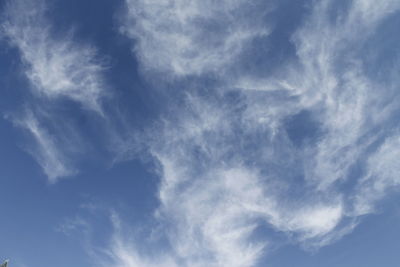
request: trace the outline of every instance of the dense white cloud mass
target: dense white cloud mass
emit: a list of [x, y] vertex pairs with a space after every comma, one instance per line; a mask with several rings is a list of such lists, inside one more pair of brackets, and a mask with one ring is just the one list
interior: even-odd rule
[[[244, 19], [241, 10], [255, 10], [249, 1], [163, 1], [127, 0], [128, 19], [123, 28], [125, 33], [136, 40], [135, 51], [144, 68], [179, 76], [194, 74], [212, 73], [219, 77], [222, 87], [207, 95], [190, 92], [186, 93], [185, 106], [174, 113], [177, 119], [165, 121], [158, 134], [152, 133], [150, 152], [160, 164], [162, 178], [159, 190], [160, 205], [157, 214], [170, 245], [171, 262], [166, 266], [257, 266], [257, 261], [269, 245], [270, 240], [254, 241], [254, 232], [265, 226], [286, 234], [307, 248], [317, 248], [327, 245], [348, 233], [355, 227], [357, 216], [373, 212], [375, 203], [383, 198], [390, 188], [395, 188], [400, 182], [398, 175], [399, 134], [390, 137], [380, 128], [391, 120], [398, 108], [398, 79], [388, 74], [383, 81], [369, 74], [366, 48], [380, 30], [380, 26], [400, 9], [400, 1], [386, 1], [353, 0], [334, 14], [335, 1], [315, 1], [311, 14], [292, 36], [298, 58], [275, 72], [273, 77], [251, 78], [244, 76], [230, 76], [228, 69], [252, 39], [269, 32], [262, 23], [265, 12], [256, 11], [249, 20]], [[142, 262], [134, 247], [117, 241], [113, 246], [114, 258], [121, 266], [160, 266], [151, 261]], [[303, 134], [299, 128], [289, 128], [297, 122], [309, 130]], [[361, 174], [351, 173], [355, 167], [362, 169]], [[233, 80], [237, 89], [225, 89], [232, 85]]]
[[70, 34], [61, 37], [55, 37], [50, 23], [45, 17], [46, 9], [45, 2], [40, 0], [36, 1], [19, 0], [15, 1], [9, 1], [3, 14], [2, 26], [2, 33], [9, 41], [14, 46], [20, 51], [21, 57], [26, 65], [26, 75], [39, 96], [51, 98], [66, 97], [81, 103], [88, 108], [101, 112], [100, 98], [104, 93], [103, 91], [104, 85], [101, 73], [104, 68], [103, 64], [97, 58], [95, 49], [91, 46], [81, 45], [74, 43]]
[[134, 49], [145, 68], [179, 76], [190, 74], [198, 74], [214, 72], [222, 72], [227, 65], [233, 63], [243, 47], [257, 37], [268, 35], [269, 30], [263, 22], [265, 13], [269, 12], [270, 6], [262, 1], [254, 1], [250, 4], [243, 0], [230, 0], [216, 1], [208, 0], [202, 1], [180, 0], [127, 0], [126, 5], [128, 12], [122, 31], [128, 36], [134, 38], [137, 42]]

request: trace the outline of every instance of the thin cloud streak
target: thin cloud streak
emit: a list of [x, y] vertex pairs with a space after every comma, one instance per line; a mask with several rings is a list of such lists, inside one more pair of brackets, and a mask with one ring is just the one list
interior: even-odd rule
[[13, 119], [13, 122], [18, 126], [28, 131], [32, 137], [35, 145], [28, 147], [27, 149], [37, 161], [42, 168], [50, 183], [55, 183], [62, 177], [73, 176], [77, 171], [72, 167], [63, 151], [58, 148], [62, 147], [56, 138], [48, 133], [44, 127], [40, 124], [36, 116], [31, 112], [27, 111], [24, 116], [17, 119]]

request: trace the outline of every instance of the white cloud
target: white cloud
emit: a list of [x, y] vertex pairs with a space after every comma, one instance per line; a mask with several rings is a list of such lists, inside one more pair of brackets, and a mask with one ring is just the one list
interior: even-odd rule
[[[2, 36], [10, 45], [18, 50], [23, 64], [23, 71], [28, 80], [34, 96], [30, 95], [28, 100], [31, 111], [16, 120], [17, 124], [28, 130], [36, 144], [32, 146], [31, 153], [42, 167], [50, 182], [56, 182], [60, 177], [73, 175], [76, 173], [71, 162], [71, 155], [76, 156], [85, 147], [80, 143], [73, 143], [79, 139], [78, 129], [73, 129], [74, 125], [68, 124], [67, 119], [63, 119], [63, 127], [59, 123], [60, 117], [53, 107], [59, 104], [57, 100], [68, 99], [79, 103], [84, 109], [88, 109], [103, 117], [102, 99], [106, 94], [103, 73], [105, 69], [104, 61], [98, 56], [95, 48], [89, 45], [79, 43], [74, 40], [71, 32], [62, 35], [56, 32], [51, 22], [47, 18], [48, 11], [45, 0], [13, 0], [5, 3], [0, 26]], [[55, 131], [46, 126], [54, 124], [64, 129]]]
[[400, 179], [400, 135], [398, 134], [387, 139], [374, 154], [369, 157], [367, 163], [367, 174], [359, 183], [359, 192], [356, 196], [355, 214], [362, 215], [374, 212], [374, 204], [385, 196], [386, 196], [388, 192], [393, 191], [391, 192], [399, 191]]
[[[108, 264], [119, 266], [228, 266], [238, 267], [256, 266], [260, 257], [273, 240], [255, 240], [254, 235], [259, 227], [269, 227], [286, 235], [305, 247], [319, 248], [337, 240], [354, 229], [358, 215], [372, 212], [375, 204], [384, 197], [390, 188], [398, 186], [398, 134], [384, 141], [386, 134], [377, 129], [389, 121], [394, 109], [392, 88], [399, 88], [393, 80], [382, 83], [367, 74], [362, 49], [384, 21], [400, 8], [399, 1], [354, 1], [335, 17], [330, 14], [333, 1], [317, 1], [310, 15], [293, 36], [297, 57], [274, 76], [257, 79], [239, 75], [232, 77], [226, 72], [253, 38], [269, 33], [262, 23], [265, 12], [258, 11], [249, 18], [242, 18], [247, 11], [256, 11], [244, 1], [163, 1], [127, 0], [128, 13], [123, 32], [137, 41], [135, 50], [143, 68], [177, 77], [212, 73], [229, 88], [233, 83], [238, 90], [217, 88], [206, 95], [187, 93], [180, 109], [169, 119], [167, 115], [162, 126], [153, 130], [146, 140], [150, 140], [150, 153], [160, 165], [159, 207], [155, 215], [170, 246], [165, 252], [152, 257], [138, 247], [136, 240], [127, 240], [118, 226], [110, 246]], [[318, 133], [299, 145], [291, 137], [286, 126], [287, 121], [302, 112], [309, 112], [310, 118], [301, 123], [315, 124]], [[366, 176], [361, 178], [351, 172], [354, 166], [366, 171]], [[227, 96], [233, 90], [237, 98]], [[383, 141], [377, 149], [372, 148]]]
[[[252, 239], [253, 231], [264, 224], [272, 226], [276, 231], [284, 232], [306, 247], [316, 248], [327, 245], [351, 231], [357, 223], [355, 218], [385, 196], [389, 187], [397, 185], [396, 168], [397, 145], [390, 141], [369, 158], [367, 166], [369, 174], [347, 193], [341, 192], [339, 182], [357, 178], [350, 175], [351, 168], [360, 163], [370, 147], [383, 136], [375, 129], [389, 119], [390, 110], [382, 113], [390, 99], [384, 94], [392, 90], [390, 83], [384, 85], [365, 74], [364, 59], [359, 55], [362, 47], [375, 33], [383, 21], [400, 7], [397, 1], [383, 1], [377, 4], [371, 1], [355, 1], [334, 20], [331, 16], [332, 1], [321, 1], [316, 3], [311, 15], [292, 37], [297, 50], [298, 60], [289, 64], [275, 77], [267, 77], [260, 80], [242, 76], [233, 77], [241, 91], [239, 99], [227, 100], [219, 93], [204, 97], [187, 94], [185, 109], [176, 121], [166, 124], [151, 149], [162, 168], [161, 174], [159, 218], [168, 225], [167, 234], [174, 256], [182, 259], [185, 266], [255, 266], [269, 242], [255, 243]], [[244, 3], [236, 2], [216, 15], [213, 4], [207, 11], [200, 2], [186, 2], [187, 6], [183, 8], [180, 1], [153, 2], [149, 1], [127, 1], [131, 16], [135, 21], [134, 26], [125, 29], [128, 35], [137, 39], [136, 51], [141, 63], [147, 68], [170, 72], [174, 75], [214, 73], [225, 81], [226, 77], [216, 69], [228, 70], [234, 56], [239, 55], [245, 45], [262, 32], [257, 24], [255, 33], [233, 42], [238, 49], [232, 49], [226, 34], [216, 38], [218, 45], [207, 47], [201, 42], [195, 43], [195, 39], [207, 35], [198, 23], [204, 18], [226, 25], [232, 22], [224, 16], [238, 7], [243, 8]], [[286, 119], [304, 110], [308, 111], [320, 129], [319, 135], [301, 147], [295, 147], [284, 127]], [[232, 25], [233, 32], [238, 29], [243, 21]], [[209, 60], [206, 56], [213, 56], [214, 52], [223, 55]], [[275, 96], [274, 92], [282, 92], [280, 97]], [[356, 194], [356, 202], [350, 194]]]
[[[251, 139], [255, 131], [261, 131], [266, 138], [271, 132], [269, 128], [258, 128], [253, 124], [252, 128], [244, 129], [248, 122], [241, 119], [241, 115], [224, 110], [227, 106], [220, 102], [218, 107], [211, 103], [189, 97], [196, 116], [195, 118], [184, 117], [183, 123], [167, 130], [166, 137], [158, 140], [168, 140], [168, 143], [157, 144], [155, 155], [163, 167], [163, 181], [160, 189], [161, 213], [174, 222], [170, 225], [176, 225], [178, 233], [170, 238], [172, 243], [177, 242], [176, 249], [185, 259], [196, 253], [203, 253], [212, 247], [213, 258], [224, 258], [217, 263], [207, 262], [208, 265], [223, 266], [220, 262], [237, 262], [235, 266], [253, 266], [261, 252], [262, 244], [251, 244], [251, 233], [262, 219], [279, 231], [297, 234], [301, 242], [318, 243], [337, 227], [345, 215], [339, 194], [324, 198], [317, 192], [305, 192], [311, 195], [300, 200], [288, 193], [297, 186], [287, 176], [291, 175], [284, 166], [274, 166], [286, 162], [289, 167], [291, 159], [280, 155], [283, 146], [289, 145], [285, 139], [274, 138], [272, 142], [267, 138], [259, 143]], [[246, 145], [257, 145], [247, 150]], [[230, 251], [233, 253], [225, 256], [224, 251]], [[291, 148], [287, 153], [296, 153]], [[243, 130], [240, 135], [236, 134], [238, 130]], [[240, 259], [247, 260], [241, 265]], [[192, 245], [199, 241], [199, 245]]]
[[9, 43], [17, 48], [21, 55], [22, 60], [26, 64], [25, 73], [32, 85], [36, 94], [41, 97], [46, 97], [52, 99], [62, 97], [66, 97], [78, 102], [90, 109], [101, 112], [100, 98], [104, 95], [104, 82], [101, 74], [104, 69], [104, 65], [98, 57], [94, 48], [88, 45], [78, 44], [73, 41], [71, 34], [67, 34], [61, 37], [55, 37], [53, 29], [50, 22], [45, 17], [47, 11], [45, 2], [41, 0], [29, 1], [25, 0], [7, 1], [5, 10], [2, 14], [3, 18], [1, 26], [3, 35], [8, 39]]
[[266, 124], [271, 128], [277, 129], [285, 117], [296, 114], [303, 110], [311, 112], [313, 116], [321, 125], [322, 136], [315, 142], [315, 146], [307, 147], [305, 163], [306, 178], [323, 190], [335, 184], [348, 178], [349, 170], [363, 154], [367, 148], [379, 137], [379, 132], [375, 135], [370, 133], [379, 125], [387, 121], [389, 113], [394, 110], [390, 100], [393, 90], [396, 86], [396, 80], [390, 79], [384, 84], [369, 77], [365, 72], [365, 60], [369, 57], [363, 54], [362, 48], [376, 32], [379, 26], [399, 10], [400, 4], [396, 1], [382, 1], [378, 3], [371, 1], [353, 1], [347, 9], [333, 18], [332, 9], [333, 1], [320, 1], [315, 3], [312, 14], [304, 24], [292, 37], [297, 50], [298, 61], [291, 63], [278, 71], [276, 77], [257, 79], [246, 77], [237, 77], [238, 88], [243, 88], [245, 94], [252, 95], [256, 91], [266, 95], [273, 91], [281, 91], [291, 97], [281, 99], [278, 103], [263, 105], [264, 99], [253, 98], [247, 111], [251, 120]]
[[167, 255], [157, 255], [157, 257], [143, 256], [140, 252], [139, 246], [134, 243], [131, 238], [127, 237], [126, 232], [117, 213], [113, 212], [112, 211], [111, 218], [112, 225], [114, 230], [109, 247], [107, 250], [100, 249], [99, 251], [93, 251], [96, 266], [103, 266], [130, 267], [177, 267], [182, 265], [177, 264], [175, 259]]
[[196, 75], [204, 73], [217, 72], [223, 72], [225, 67], [234, 61], [241, 51], [243, 47], [257, 37], [268, 35], [269, 30], [264, 21], [264, 15], [269, 11], [270, 5], [256, 0], [251, 4], [243, 0], [229, 0], [217, 1], [207, 0], [203, 1], [183, 0], [157, 0], [126, 0], [126, 6], [128, 10], [122, 32], [137, 42], [134, 49], [144, 68], [179, 76], [192, 74]]
[[33, 146], [27, 148], [29, 153], [33, 155], [47, 176], [50, 183], [56, 182], [59, 178], [69, 176], [76, 174], [76, 170], [70, 164], [65, 154], [60, 148], [60, 144], [55, 136], [50, 135], [40, 123], [36, 116], [31, 112], [27, 112], [24, 116], [18, 119], [14, 119], [13, 122], [18, 126], [28, 131], [35, 141]]
[[[250, 243], [250, 235], [257, 225], [255, 221], [256, 217], [253, 213], [260, 209], [258, 202], [262, 189], [257, 186], [256, 177], [245, 170], [237, 168], [235, 169], [225, 169], [217, 170], [211, 169], [205, 177], [197, 176], [195, 180], [191, 179], [185, 185], [185, 176], [194, 176], [195, 174], [189, 171], [181, 176], [177, 173], [171, 174], [179, 176], [174, 184], [169, 177], [165, 177], [167, 185], [162, 187], [160, 192], [162, 204], [160, 211], [161, 215], [174, 226], [169, 233], [170, 242], [175, 252], [185, 261], [188, 266], [251, 266], [255, 263], [265, 244]], [[180, 170], [179, 166], [175, 165], [173, 170]], [[179, 164], [179, 160], [174, 164]]]

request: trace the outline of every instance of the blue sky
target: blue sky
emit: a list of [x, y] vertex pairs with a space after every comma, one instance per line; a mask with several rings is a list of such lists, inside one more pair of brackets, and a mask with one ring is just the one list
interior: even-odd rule
[[0, 186], [2, 194], [0, 205], [0, 259], [10, 259], [10, 266], [21, 267], [107, 266], [126, 267], [276, 267], [397, 266], [399, 261], [400, 217], [400, 101], [399, 50], [400, 2], [396, 0], [309, 1], [266, 0], [118, 0], [0, 0]]

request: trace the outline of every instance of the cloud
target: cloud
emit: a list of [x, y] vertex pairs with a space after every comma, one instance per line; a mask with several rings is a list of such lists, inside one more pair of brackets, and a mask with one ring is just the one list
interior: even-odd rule
[[[319, 187], [326, 187], [349, 178], [349, 169], [365, 154], [366, 150], [377, 139], [382, 138], [381, 133], [376, 128], [388, 122], [390, 116], [382, 112], [390, 101], [395, 81], [391, 80], [386, 84], [376, 80], [366, 73], [365, 55], [363, 55], [363, 45], [371, 40], [381, 24], [400, 8], [399, 4], [392, 1], [384, 1], [377, 5], [370, 1], [353, 1], [346, 13], [338, 15], [335, 22], [329, 22], [329, 10], [332, 4], [328, 1], [321, 1], [317, 6], [308, 24], [296, 33], [294, 38], [297, 45], [301, 67], [283, 83], [290, 84], [289, 88], [296, 88], [296, 84], [300, 84], [293, 94], [299, 95], [303, 107], [322, 111], [317, 117], [321, 123], [325, 135], [318, 143], [314, 151], [314, 158], [309, 166], [309, 179], [318, 179]], [[368, 9], [369, 5], [374, 5], [372, 15]]]
[[[184, 114], [193, 112], [195, 117], [184, 116], [182, 122], [175, 123], [173, 128], [166, 126], [166, 137], [157, 140], [169, 140], [155, 145], [153, 152], [163, 168], [163, 180], [160, 188], [161, 214], [174, 222], [170, 225], [175, 225], [183, 240], [178, 242], [176, 251], [180, 251], [181, 242], [194, 251], [206, 251], [212, 246], [204, 241], [204, 247], [191, 246], [195, 240], [219, 240], [212, 252], [215, 258], [223, 257], [218, 264], [232, 260], [240, 266], [252, 266], [260, 253], [261, 244], [251, 244], [251, 234], [261, 220], [280, 231], [296, 233], [302, 242], [318, 243], [337, 227], [344, 215], [341, 195], [307, 189], [301, 179], [301, 167], [295, 163], [300, 160], [301, 155], [295, 156], [296, 152], [283, 132], [274, 134], [272, 129], [249, 124], [245, 110], [231, 110], [231, 100], [218, 99], [213, 103], [209, 98], [190, 97], [189, 103], [192, 108]], [[229, 256], [223, 256], [225, 246], [229, 247], [228, 251], [234, 252]], [[249, 246], [248, 257], [242, 254], [246, 252], [243, 246]], [[179, 239], [179, 235], [170, 238], [172, 243]], [[299, 187], [299, 195], [290, 195], [291, 190], [295, 193]], [[240, 258], [249, 260], [240, 265]], [[233, 239], [217, 239], [226, 236]], [[241, 255], [237, 259], [233, 255]], [[207, 229], [213, 229], [210, 234]]]
[[37, 96], [47, 98], [52, 100], [58, 98], [65, 97], [80, 103], [85, 107], [96, 111], [101, 112], [100, 98], [105, 94], [104, 90], [105, 86], [102, 75], [105, 66], [102, 61], [98, 56], [94, 47], [74, 42], [71, 34], [56, 37], [50, 22], [46, 18], [47, 8], [44, 1], [40, 0], [34, 1], [18, 0], [16, 1], [8, 1], [5, 8], [1, 25], [2, 33], [13, 47], [17, 48], [25, 65], [25, 73], [31, 84]]
[[[316, 249], [330, 244], [352, 231], [358, 222], [358, 216], [373, 212], [375, 204], [385, 197], [391, 188], [398, 186], [398, 134], [388, 138], [385, 126], [393, 124], [393, 117], [400, 110], [396, 105], [398, 82], [389, 72], [384, 82], [367, 71], [371, 63], [365, 49], [382, 30], [382, 25], [400, 10], [400, 2], [388, 0], [379, 2], [355, 0], [345, 6], [329, 1], [315, 1], [309, 15], [292, 35], [291, 43], [296, 50], [296, 58], [274, 71], [274, 75], [260, 78], [228, 72], [230, 68], [253, 39], [267, 34], [270, 30], [261, 23], [264, 12], [255, 12], [248, 21], [241, 17], [241, 10], [253, 10], [246, 2], [156, 1], [126, 1], [129, 12], [122, 30], [126, 35], [136, 40], [135, 51], [144, 69], [155, 75], [154, 71], [168, 74], [176, 78], [191, 74], [200, 75], [211, 73], [221, 82], [215, 88], [208, 88], [207, 94], [195, 90], [200, 86], [195, 82], [187, 82], [182, 105], [164, 117], [159, 129], [150, 133], [149, 151], [160, 165], [159, 207], [155, 218], [164, 226], [163, 231], [170, 245], [171, 266], [178, 263], [183, 266], [257, 266], [258, 261], [274, 239], [267, 237], [261, 241], [253, 237], [259, 227], [270, 227], [306, 248]], [[117, 242], [113, 249], [121, 265], [136, 266], [139, 257], [136, 249]], [[307, 129], [304, 133], [292, 125], [296, 120]], [[143, 265], [158, 266], [152, 262], [147, 262]]]
[[[171, 173], [177, 177], [176, 183], [170, 182], [170, 176], [165, 176], [167, 185], [163, 186], [160, 192], [160, 198], [163, 205], [160, 210], [160, 215], [173, 226], [169, 233], [169, 239], [174, 250], [187, 266], [251, 266], [255, 263], [263, 248], [267, 244], [250, 243], [250, 235], [257, 225], [255, 213], [261, 208], [257, 202], [261, 194], [253, 175], [245, 170], [238, 168], [232, 169], [210, 170], [206, 177], [198, 176], [195, 181], [189, 180], [185, 186], [184, 178], [195, 174], [187, 173], [183, 177], [176, 173]], [[186, 189], [179, 190], [180, 186]], [[178, 170], [177, 166], [173, 166]], [[172, 197], [175, 193], [176, 197]]]
[[367, 173], [360, 181], [358, 185], [359, 192], [356, 196], [356, 206], [355, 211], [357, 215], [362, 215], [374, 212], [374, 204], [378, 201], [386, 196], [390, 192], [394, 192], [399, 191], [400, 180], [399, 169], [399, 156], [400, 136], [397, 132], [397, 134], [386, 139], [376, 152], [369, 157], [367, 161]]
[[145, 0], [126, 0], [127, 14], [121, 30], [124, 34], [135, 41], [134, 50], [144, 69], [170, 74], [174, 76], [195, 75], [216, 72], [223, 72], [226, 65], [232, 64], [244, 46], [257, 37], [269, 35], [269, 27], [265, 26], [264, 16], [271, 8], [271, 4], [260, 1], [255, 1], [250, 5], [245, 1], [241, 0], [205, 1], [193, 1], [181, 0], [173, 1], [163, 0], [159, 1]]
[[157, 257], [148, 257], [144, 256], [139, 252], [140, 250], [131, 239], [127, 237], [126, 233], [121, 221], [117, 213], [112, 212], [111, 216], [111, 220], [114, 232], [111, 238], [110, 249], [101, 251], [104, 253], [96, 253], [96, 264], [100, 266], [109, 266], [111, 265], [119, 267], [151, 267], [155, 266], [166, 267], [176, 267], [180, 266], [175, 260], [168, 255], [157, 255]]
[[[83, 111], [89, 110], [104, 119], [105, 117], [102, 101], [107, 94], [105, 81], [103, 75], [106, 68], [105, 60], [100, 57], [93, 46], [77, 42], [73, 37], [72, 31], [65, 34], [56, 33], [55, 28], [47, 17], [49, 10], [44, 0], [17, 0], [6, 2], [0, 22], [1, 36], [11, 46], [17, 49], [20, 55], [24, 73], [28, 81], [32, 94], [28, 94], [29, 110], [19, 117], [14, 114], [15, 123], [29, 132], [36, 144], [30, 146], [30, 152], [41, 166], [52, 184], [60, 178], [66, 176], [71, 176], [77, 173], [71, 157], [75, 157], [85, 148], [79, 140], [80, 131], [66, 115], [59, 108], [65, 102], [59, 101], [66, 99], [74, 101], [83, 107]], [[111, 125], [107, 133], [112, 134]], [[63, 122], [63, 126], [59, 125], [60, 118]]]
[[47, 176], [50, 183], [55, 183], [59, 178], [69, 176], [76, 174], [76, 170], [71, 165], [64, 151], [59, 148], [63, 147], [60, 142], [60, 139], [48, 133], [44, 127], [39, 122], [38, 118], [34, 113], [27, 111], [24, 116], [12, 120], [18, 126], [28, 131], [34, 141], [34, 145], [28, 148], [28, 152], [32, 154], [42, 168], [44, 172]]
[[[398, 114], [398, 81], [389, 72], [379, 79], [368, 71], [375, 59], [366, 55], [368, 45], [380, 33], [382, 25], [400, 9], [399, 1], [384, 0], [379, 2], [355, 0], [340, 8], [332, 1], [315, 1], [308, 15], [286, 42], [295, 49], [296, 56], [277, 70], [260, 78], [232, 71], [233, 66], [238, 65], [257, 38], [268, 38], [271, 28], [265, 24], [265, 17], [273, 11], [271, 3], [242, 1], [177, 1], [126, 0], [127, 13], [120, 31], [135, 42], [133, 49], [145, 74], [155, 80], [163, 75], [169, 76], [184, 93], [171, 95], [179, 105], [166, 112], [156, 125], [139, 137], [158, 166], [158, 172], [161, 178], [157, 194], [160, 202], [154, 217], [158, 225], [156, 237], [141, 247], [135, 237], [129, 238], [118, 217], [113, 215], [114, 234], [99, 264], [106, 266], [185, 266], [236, 267], [257, 266], [261, 257], [277, 241], [268, 233], [258, 238], [257, 232], [268, 229], [307, 249], [316, 249], [330, 244], [353, 230], [360, 216], [373, 212], [376, 204], [400, 184], [397, 176], [399, 136], [394, 117]], [[101, 98], [105, 93], [101, 74], [104, 68], [92, 47], [74, 43], [71, 37], [55, 38], [44, 16], [46, 9], [43, 2], [32, 3], [20, 0], [8, 4], [2, 26], [3, 33], [20, 52], [26, 67], [26, 74], [37, 96], [53, 100], [64, 96], [101, 113]], [[33, 153], [51, 181], [74, 173], [74, 169], [69, 165], [62, 136], [54, 137], [42, 124], [36, 113], [28, 112], [25, 116], [15, 122], [30, 132], [36, 143]], [[155, 249], [147, 251], [148, 246], [159, 246], [164, 243], [162, 251]], [[217, 83], [207, 83], [210, 75]]]
[[[254, 129], [237, 134], [247, 122], [239, 117], [243, 114], [230, 110], [230, 101], [205, 99], [197, 96], [187, 96], [189, 109], [182, 113], [178, 122], [171, 123], [166, 121], [163, 130], [159, 130], [160, 135], [155, 136], [151, 151], [160, 164], [162, 179], [159, 191], [160, 206], [155, 219], [161, 224], [160, 234], [166, 237], [170, 247], [166, 256], [173, 260], [170, 266], [256, 266], [260, 257], [270, 245], [271, 240], [254, 241], [254, 232], [257, 228], [269, 225], [277, 231], [296, 236], [295, 240], [317, 246], [328, 243], [336, 237], [329, 234], [335, 230], [345, 231], [339, 225], [344, 214], [341, 198], [328, 196], [324, 197], [320, 194], [311, 192], [307, 200], [305, 196], [291, 197], [289, 192], [299, 185], [290, 182], [290, 173], [285, 173], [286, 167], [272, 167], [283, 160], [284, 155], [279, 155], [279, 143], [275, 152], [265, 143], [258, 144], [259, 148], [254, 147]], [[158, 266], [156, 262], [145, 260], [141, 263], [142, 257], [136, 246], [137, 241], [119, 241], [110, 248], [115, 257], [114, 262], [127, 266]]]

